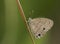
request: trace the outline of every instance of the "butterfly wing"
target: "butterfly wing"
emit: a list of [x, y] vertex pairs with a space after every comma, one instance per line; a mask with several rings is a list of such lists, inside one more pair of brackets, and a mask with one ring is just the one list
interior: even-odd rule
[[53, 21], [51, 19], [45, 18], [33, 18], [35, 19], [31, 19], [29, 23], [30, 29], [31, 27], [31, 32], [33, 33], [35, 37], [39, 38], [43, 36], [44, 34], [45, 36], [45, 33], [49, 30], [50, 30], [53, 25]]

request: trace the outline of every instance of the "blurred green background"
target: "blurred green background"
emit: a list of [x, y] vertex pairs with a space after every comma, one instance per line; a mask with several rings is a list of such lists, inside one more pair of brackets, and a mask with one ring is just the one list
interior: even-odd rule
[[[23, 21], [18, 9], [17, 5], [16, 0], [0, 0], [0, 44], [32, 44], [32, 41], [26, 27], [24, 23], [24, 21]], [[52, 19], [54, 21], [54, 25], [52, 29], [49, 31], [47, 33], [43, 38], [36, 40], [38, 39], [34, 39], [35, 43], [38, 44], [60, 44], [60, 11], [59, 7], [60, 9], [59, 2], [58, 1], [52, 0], [20, 0], [22, 7], [24, 11], [25, 15], [27, 19], [27, 21], [29, 17], [33, 18], [40, 17], [46, 17]]]

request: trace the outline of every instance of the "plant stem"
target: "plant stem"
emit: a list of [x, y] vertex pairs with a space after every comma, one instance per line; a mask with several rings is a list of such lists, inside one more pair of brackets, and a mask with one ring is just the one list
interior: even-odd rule
[[23, 20], [24, 20], [25, 24], [30, 35], [31, 39], [33, 43], [34, 44], [35, 44], [34, 40], [32, 36], [32, 32], [31, 34], [29, 26], [27, 23], [27, 21], [23, 10], [21, 4], [19, 0], [16, 0], [18, 7], [18, 8]]

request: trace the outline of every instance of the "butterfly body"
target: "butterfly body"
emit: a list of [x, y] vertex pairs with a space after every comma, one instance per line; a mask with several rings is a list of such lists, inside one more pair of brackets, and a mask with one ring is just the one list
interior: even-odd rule
[[52, 20], [47, 18], [35, 18], [33, 19], [29, 18], [28, 23], [29, 21], [29, 26], [31, 30], [31, 31], [36, 38], [38, 38], [43, 37], [46, 33], [46, 32], [50, 30], [53, 25], [54, 24]]

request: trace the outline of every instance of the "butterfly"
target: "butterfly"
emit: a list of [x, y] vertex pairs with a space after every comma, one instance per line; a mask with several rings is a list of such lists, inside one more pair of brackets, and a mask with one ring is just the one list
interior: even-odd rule
[[32, 33], [35, 37], [35, 38], [39, 38], [43, 37], [46, 33], [48, 31], [51, 29], [54, 23], [53, 20], [52, 20], [48, 18], [32, 18], [34, 19], [30, 18], [28, 19], [28, 23]]

